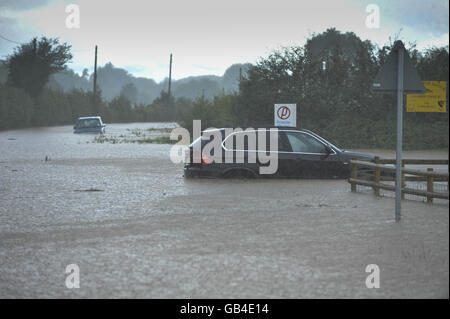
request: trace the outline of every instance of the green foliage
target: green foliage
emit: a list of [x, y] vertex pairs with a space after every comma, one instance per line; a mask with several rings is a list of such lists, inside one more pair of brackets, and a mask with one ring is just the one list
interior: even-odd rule
[[138, 92], [136, 86], [132, 83], [128, 83], [122, 87], [120, 95], [122, 95], [127, 98], [130, 102], [135, 103], [137, 102], [137, 98]]
[[59, 44], [58, 39], [42, 37], [39, 41], [35, 38], [31, 41], [16, 48], [13, 54], [8, 57], [7, 61], [9, 73], [7, 83], [11, 86], [23, 89], [33, 98], [37, 97], [45, 85], [48, 81], [50, 75], [58, 71], [66, 69], [66, 63], [72, 59], [72, 55], [70, 51], [71, 46], [65, 44]]
[[131, 102], [123, 95], [113, 99], [109, 104], [109, 121], [112, 122], [132, 122], [134, 119], [134, 115], [132, 111]]
[[94, 138], [93, 143], [101, 143], [101, 144], [105, 143], [118, 144], [126, 143], [147, 144], [174, 144], [179, 141], [171, 140], [169, 136], [152, 137], [134, 138], [135, 137], [119, 136], [120, 137], [114, 136], [99, 135]]
[[[362, 41], [352, 33], [343, 34], [334, 29], [330, 29], [322, 34], [316, 35], [309, 39], [304, 47], [292, 47], [273, 52], [266, 58], [261, 60], [248, 71], [248, 77], [240, 84], [240, 94], [232, 111], [235, 126], [248, 126], [271, 125], [273, 121], [273, 103], [296, 103], [298, 108], [297, 115], [297, 125], [314, 131], [339, 145], [347, 147], [368, 147], [395, 148], [396, 96], [387, 94], [372, 94], [369, 89], [373, 79], [389, 53], [391, 48], [387, 45], [378, 50], [368, 41]], [[412, 148], [448, 147], [448, 110], [447, 113], [404, 113], [405, 147]], [[419, 53], [414, 46], [409, 49], [409, 53], [419, 72], [422, 80], [433, 80], [448, 81], [448, 48], [434, 48]], [[442, 134], [437, 134], [436, 128], [441, 130]]]
[[28, 127], [31, 123], [31, 119], [33, 110], [33, 103], [30, 97], [23, 90], [14, 88], [7, 87], [3, 85], [0, 85], [0, 129], [8, 129]]

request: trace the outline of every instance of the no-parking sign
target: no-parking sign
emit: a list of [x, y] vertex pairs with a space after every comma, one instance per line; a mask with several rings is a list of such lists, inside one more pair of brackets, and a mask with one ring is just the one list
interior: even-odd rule
[[274, 125], [277, 126], [283, 126], [296, 127], [296, 104], [275, 104], [274, 107]]

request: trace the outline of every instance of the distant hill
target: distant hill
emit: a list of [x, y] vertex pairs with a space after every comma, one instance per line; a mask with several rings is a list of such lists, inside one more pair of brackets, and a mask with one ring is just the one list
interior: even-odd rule
[[[168, 77], [159, 83], [152, 79], [141, 77], [135, 77], [129, 73], [124, 69], [115, 67], [112, 63], [108, 63], [98, 69], [97, 80], [97, 84], [102, 93], [103, 98], [110, 100], [122, 93], [126, 95], [129, 91], [132, 96], [129, 96], [133, 102], [146, 104], [150, 103], [159, 96], [161, 91], [167, 91], [168, 87]], [[175, 97], [183, 97], [194, 99], [202, 95], [207, 99], [211, 99], [222, 92], [230, 93], [238, 90], [240, 68], [242, 68], [242, 73], [244, 77], [251, 64], [234, 64], [226, 70], [223, 76], [208, 75], [202, 76], [194, 76], [172, 81], [172, 92]], [[80, 89], [85, 91], [92, 90], [93, 82], [93, 74], [88, 75], [86, 70], [82, 77], [70, 69], [55, 74], [50, 77], [49, 86], [67, 91], [74, 89]]]
[[[98, 67], [97, 84], [102, 93], [102, 97], [107, 100], [110, 100], [122, 93], [128, 96], [133, 102], [138, 103], [149, 104], [160, 95], [161, 91], [167, 91], [168, 87], [168, 77], [159, 83], [152, 79], [141, 77], [135, 77], [124, 69], [115, 67], [110, 61], [102, 67]], [[201, 76], [193, 76], [172, 81], [172, 92], [175, 97], [183, 97], [194, 99], [202, 95], [207, 99], [211, 99], [222, 92], [227, 93], [235, 92], [238, 90], [240, 69], [242, 68], [242, 76], [246, 76], [247, 72], [252, 64], [235, 64], [229, 67], [225, 72], [223, 76], [207, 75]], [[80, 75], [70, 69], [53, 74], [50, 78], [48, 85], [53, 88], [61, 89], [67, 92], [75, 89], [79, 89], [85, 91], [91, 91], [93, 87], [93, 74], [88, 74], [87, 69]], [[3, 61], [0, 61], [0, 83], [5, 83], [7, 79], [7, 69]]]

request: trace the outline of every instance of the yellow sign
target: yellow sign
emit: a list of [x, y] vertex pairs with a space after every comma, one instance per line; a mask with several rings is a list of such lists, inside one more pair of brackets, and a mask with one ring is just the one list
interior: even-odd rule
[[447, 81], [423, 81], [425, 87], [427, 92], [423, 94], [407, 94], [407, 106], [406, 108], [407, 112], [446, 112], [446, 95]]

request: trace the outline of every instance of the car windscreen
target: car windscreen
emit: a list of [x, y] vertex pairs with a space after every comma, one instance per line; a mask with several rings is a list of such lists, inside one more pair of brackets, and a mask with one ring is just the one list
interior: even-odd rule
[[100, 120], [98, 119], [81, 119], [83, 120], [78, 120], [77, 125], [75, 125], [79, 128], [85, 128], [100, 127], [101, 125]]

